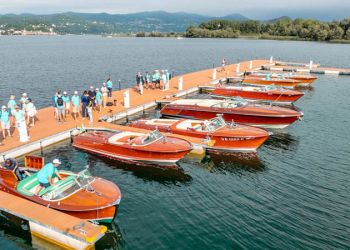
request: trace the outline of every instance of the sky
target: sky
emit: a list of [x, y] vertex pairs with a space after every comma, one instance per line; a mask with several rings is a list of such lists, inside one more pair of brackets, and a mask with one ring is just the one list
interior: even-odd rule
[[69, 11], [80, 12], [88, 12], [92, 13], [105, 12], [115, 14], [132, 13], [136, 12], [162, 10], [170, 12], [186, 12], [214, 16], [221, 16], [234, 13], [238, 13], [253, 19], [269, 19], [282, 16], [289, 16], [293, 18], [299, 17], [306, 18], [316, 18], [322, 20], [343, 19], [341, 18], [350, 17], [350, 0], [290, 0], [288, 1], [278, 0], [183, 0], [119, 0], [25, 0], [0, 0], [0, 14], [14, 13], [17, 14], [23, 13], [44, 14], [57, 13]]

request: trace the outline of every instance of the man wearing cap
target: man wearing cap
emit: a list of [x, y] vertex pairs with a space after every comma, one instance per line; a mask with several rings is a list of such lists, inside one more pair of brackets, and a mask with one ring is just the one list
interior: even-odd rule
[[78, 91], [74, 91], [74, 95], [71, 97], [72, 107], [72, 113], [74, 120], [76, 120], [78, 116], [79, 112], [80, 96], [79, 98]]
[[70, 114], [70, 98], [65, 90], [63, 93], [63, 97], [62, 97], [64, 102], [65, 112], [65, 117]]
[[57, 168], [61, 163], [59, 159], [55, 159], [50, 163], [46, 164], [37, 174], [37, 178], [39, 182], [39, 186], [37, 188], [35, 192], [35, 195], [39, 195], [37, 194], [44, 188], [46, 188], [50, 186], [50, 185], [54, 185], [53, 178], [54, 174], [59, 178], [57, 179], [62, 180], [62, 178], [59, 173], [57, 169]]
[[7, 110], [6, 106], [2, 106], [2, 108], [0, 114], [1, 127], [2, 129], [3, 139], [7, 138], [6, 137], [6, 131], [9, 137], [10, 135], [11, 137], [10, 128], [10, 114]]
[[27, 93], [23, 93], [21, 99], [20, 97], [20, 102], [21, 108], [24, 112], [26, 109], [26, 105], [28, 100]]
[[92, 102], [93, 107], [95, 107], [96, 93], [96, 92], [93, 86], [90, 86], [90, 90], [88, 92], [89, 97]]

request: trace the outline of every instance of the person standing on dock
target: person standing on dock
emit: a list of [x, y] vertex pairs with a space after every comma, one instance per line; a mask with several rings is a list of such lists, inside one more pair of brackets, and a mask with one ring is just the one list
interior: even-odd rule
[[106, 85], [108, 90], [108, 97], [111, 98], [112, 96], [113, 82], [112, 84], [111, 78], [108, 78], [107, 83], [106, 81]]
[[27, 129], [27, 125], [25, 119], [25, 115], [24, 111], [19, 108], [19, 106], [17, 106], [16, 105], [15, 110], [12, 115], [15, 117], [16, 123], [16, 127], [17, 127], [19, 132], [20, 142], [28, 142], [29, 140]]
[[167, 86], [167, 78], [164, 70], [162, 70], [162, 75], [161, 75], [163, 86], [163, 90], [168, 90], [165, 88], [167, 88], [166, 84]]
[[26, 107], [27, 120], [27, 124], [28, 126], [32, 126], [32, 128], [35, 124], [35, 121], [37, 112], [36, 108], [32, 101], [33, 100], [29, 98]]
[[94, 108], [95, 106], [96, 96], [96, 92], [93, 86], [90, 86], [90, 91], [89, 89], [88, 94], [91, 101], [92, 99], [92, 104]]
[[20, 101], [21, 109], [25, 112], [26, 109], [26, 105], [28, 100], [27, 93], [23, 93], [20, 99]]
[[60, 92], [61, 91], [57, 92], [57, 96], [56, 101], [57, 110], [58, 114], [57, 112], [58, 120], [60, 122], [65, 122], [64, 114], [65, 112], [64, 100]]
[[171, 79], [170, 72], [167, 70], [165, 70], [166, 77], [167, 87], [166, 89], [169, 90], [170, 88], [170, 77]]
[[95, 102], [96, 104], [96, 108], [99, 113], [101, 112], [102, 100], [102, 94], [99, 89], [100, 88], [96, 88], [95, 90], [96, 94], [96, 98]]
[[11, 94], [10, 99], [7, 105], [8, 110], [10, 113], [11, 115], [13, 111], [14, 111], [17, 104], [16, 105], [15, 97], [16, 96], [12, 95]]
[[2, 106], [2, 108], [0, 114], [0, 118], [2, 131], [3, 139], [7, 138], [6, 137], [6, 131], [9, 137], [10, 135], [11, 137], [10, 128], [10, 114], [7, 110], [6, 106]]
[[79, 110], [80, 98], [78, 94], [78, 91], [74, 91], [74, 95], [71, 97], [72, 107], [72, 111], [73, 119], [76, 120], [78, 118], [79, 114]]
[[87, 113], [89, 118], [89, 121], [90, 127], [93, 123], [93, 114], [94, 100], [90, 98], [89, 97], [88, 102], [86, 106]]
[[105, 108], [107, 103], [108, 96], [108, 92], [105, 81], [102, 85], [101, 89], [102, 99], [102, 104], [103, 108]]
[[56, 175], [59, 180], [62, 180], [63, 179], [60, 175], [57, 169], [57, 167], [61, 165], [61, 163], [59, 159], [55, 159], [50, 163], [46, 164], [37, 174], [37, 178], [39, 182], [39, 186], [37, 187], [35, 191], [35, 195], [38, 195], [40, 191], [44, 188], [46, 188], [52, 185], [54, 185], [54, 175]]
[[227, 71], [225, 69], [226, 63], [227, 63], [225, 58], [223, 58], [221, 66], [222, 66], [221, 71]]
[[56, 104], [57, 98], [57, 91], [54, 96], [51, 98], [52, 104], [52, 105], [54, 108], [54, 117], [57, 121], [58, 119], [58, 115], [57, 102]]
[[85, 90], [83, 93], [82, 97], [81, 95], [82, 111], [82, 115], [83, 119], [86, 117], [88, 117], [87, 109], [87, 105], [89, 102], [89, 96], [87, 91]]
[[145, 88], [148, 89], [149, 87], [150, 82], [151, 84], [151, 77], [149, 73], [150, 72], [146, 72], [145, 77], [145, 82], [144, 80], [145, 84]]
[[69, 116], [70, 112], [70, 98], [65, 90], [63, 93], [62, 99], [63, 98], [65, 110], [65, 117], [67, 117], [67, 113]]

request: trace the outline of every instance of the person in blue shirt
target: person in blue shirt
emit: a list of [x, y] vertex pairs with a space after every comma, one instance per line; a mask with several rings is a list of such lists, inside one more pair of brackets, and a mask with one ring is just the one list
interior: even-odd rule
[[54, 116], [57, 121], [58, 119], [58, 111], [56, 102], [57, 98], [57, 91], [54, 96], [51, 98], [52, 104], [52, 105], [54, 108]]
[[8, 108], [10, 113], [12, 113], [14, 111], [17, 104], [16, 105], [15, 97], [16, 96], [12, 95], [11, 94], [10, 99], [7, 105]]
[[50, 186], [50, 185], [54, 185], [53, 178], [55, 173], [59, 180], [61, 180], [63, 179], [60, 175], [57, 169], [58, 166], [62, 164], [61, 163], [59, 159], [55, 159], [50, 163], [46, 164], [37, 174], [37, 178], [39, 182], [39, 186], [37, 187], [35, 191], [35, 195], [39, 195], [37, 194], [44, 188], [46, 188]]
[[70, 114], [70, 98], [65, 90], [63, 93], [62, 99], [63, 98], [64, 105], [65, 109], [65, 117]]
[[102, 94], [99, 89], [100, 88], [96, 88], [95, 93], [96, 91], [96, 97], [95, 101], [96, 103], [96, 107], [99, 113], [101, 111], [102, 101]]
[[83, 118], [88, 117], [87, 108], [87, 104], [89, 103], [90, 99], [88, 93], [89, 92], [85, 90], [82, 96], [81, 95], [82, 111], [82, 116]]
[[79, 110], [80, 98], [78, 94], [78, 91], [74, 91], [74, 95], [71, 97], [72, 107], [72, 114], [75, 121], [79, 115]]
[[108, 77], [107, 83], [106, 81], [106, 85], [108, 90], [108, 97], [112, 97], [112, 92], [113, 84], [110, 77], [109, 79]]
[[1, 125], [3, 137], [4, 140], [6, 137], [6, 131], [9, 137], [10, 135], [11, 137], [10, 128], [10, 114], [7, 110], [6, 106], [2, 106], [2, 108], [0, 116]]

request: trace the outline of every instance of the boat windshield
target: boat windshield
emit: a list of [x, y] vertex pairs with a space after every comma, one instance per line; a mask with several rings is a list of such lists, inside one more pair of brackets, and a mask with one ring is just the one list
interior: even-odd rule
[[237, 97], [237, 98], [225, 100], [224, 102], [221, 102], [213, 105], [212, 107], [221, 108], [233, 108], [242, 107], [249, 103], [244, 99], [240, 97]]
[[219, 117], [214, 118], [209, 121], [206, 121], [204, 122], [206, 129], [207, 130], [212, 132], [217, 130], [225, 126], [226, 124], [226, 123], [222, 117], [223, 116], [219, 116]]
[[42, 198], [46, 200], [57, 200], [65, 198], [73, 194], [81, 189], [85, 189], [91, 191], [93, 191], [93, 187], [92, 189], [91, 184], [94, 180], [94, 176], [93, 178], [87, 168], [84, 170], [76, 174], [73, 173], [64, 179], [57, 182], [56, 185], [48, 187], [46, 192], [42, 195]]
[[275, 90], [278, 88], [273, 84], [269, 85], [268, 85], [264, 87], [264, 90], [267, 91], [271, 90]]
[[165, 138], [164, 135], [159, 132], [159, 130], [155, 130], [153, 131], [143, 138], [142, 142], [143, 146], [144, 144], [148, 144], [158, 140], [160, 139], [164, 139]]

